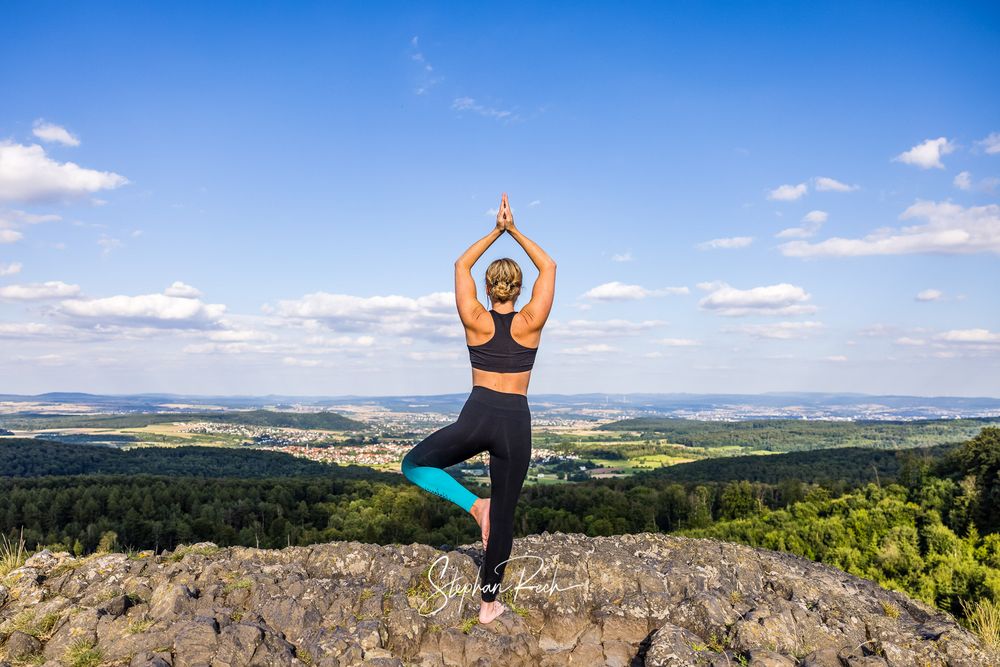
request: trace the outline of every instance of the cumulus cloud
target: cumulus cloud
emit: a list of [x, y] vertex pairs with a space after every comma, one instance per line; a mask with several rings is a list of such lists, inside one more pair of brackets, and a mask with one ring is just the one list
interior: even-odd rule
[[18, 262], [8, 263], [9, 264], [0, 263], [0, 276], [6, 276], [13, 275], [18, 273], [22, 270], [23, 266], [21, 263]]
[[452, 339], [464, 336], [455, 308], [455, 296], [453, 292], [437, 292], [415, 298], [396, 295], [363, 297], [344, 294], [316, 292], [294, 300], [279, 301], [276, 311], [280, 316], [302, 321], [314, 320], [333, 330], [413, 336], [433, 340]]
[[52, 214], [34, 214], [19, 210], [0, 210], [0, 243], [14, 243], [23, 238], [23, 233], [19, 230], [28, 226], [40, 223], [61, 220], [60, 216]]
[[176, 281], [163, 292], [168, 296], [183, 298], [198, 298], [202, 296], [202, 292], [195, 288], [180, 281]]
[[125, 177], [115, 173], [84, 168], [72, 162], [58, 162], [47, 156], [44, 149], [38, 144], [22, 145], [6, 140], [0, 142], [0, 201], [40, 201], [80, 196], [107, 189], [113, 189], [129, 183]]
[[975, 143], [982, 148], [988, 154], [1000, 154], [1000, 132], [992, 132], [985, 138]]
[[859, 189], [859, 185], [849, 185], [828, 177], [817, 177], [814, 179], [815, 183], [815, 190], [821, 191], [849, 192]]
[[923, 169], [936, 168], [945, 168], [940, 158], [944, 155], [952, 153], [955, 149], [955, 145], [945, 137], [940, 137], [936, 139], [929, 139], [896, 156], [891, 160], [917, 166]]
[[784, 184], [770, 191], [767, 198], [771, 200], [786, 201], [793, 201], [799, 199], [807, 193], [807, 183], [801, 183], [796, 185]]
[[58, 305], [57, 313], [100, 325], [125, 326], [143, 326], [155, 328], [185, 328], [196, 329], [217, 326], [226, 309], [224, 304], [207, 304], [196, 298], [170, 296], [166, 294], [148, 294], [135, 296], [121, 295], [102, 298], [65, 300]]
[[993, 344], [1000, 343], [1000, 333], [995, 333], [983, 328], [975, 328], [973, 329], [951, 330], [940, 333], [934, 336], [935, 340], [953, 343]]
[[715, 249], [726, 249], [746, 247], [752, 243], [754, 237], [728, 237], [724, 238], [719, 238], [700, 243], [696, 246], [701, 250]]
[[927, 289], [918, 293], [915, 298], [918, 301], [925, 302], [941, 300], [943, 296], [943, 292], [936, 289]]
[[922, 346], [927, 342], [923, 339], [919, 339], [911, 337], [904, 336], [896, 339], [894, 342], [899, 345], [908, 346]]
[[584, 355], [599, 354], [618, 351], [616, 348], [607, 344], [600, 343], [598, 344], [591, 344], [557, 350], [557, 353], [571, 355]]
[[619, 262], [625, 262], [633, 260], [632, 254], [628, 251], [624, 253], [617, 253], [612, 256], [612, 261]]
[[671, 347], [692, 347], [702, 345], [699, 341], [693, 339], [679, 338], [662, 338], [660, 339], [656, 339], [654, 342]]
[[953, 180], [953, 184], [958, 188], [966, 191], [971, 190], [972, 186], [971, 175], [969, 171], [963, 171], [957, 174]]
[[699, 288], [709, 292], [699, 303], [700, 308], [713, 311], [725, 316], [739, 316], [756, 314], [769, 315], [783, 315], [815, 312], [816, 306], [806, 303], [811, 297], [803, 288], [787, 283], [756, 287], [744, 290], [735, 288], [722, 281], [698, 283]]
[[895, 228], [883, 227], [860, 239], [833, 237], [820, 242], [792, 241], [779, 245], [783, 255], [801, 257], [826, 256], [839, 257], [869, 255], [886, 255], [920, 253], [966, 254], [984, 252], [1000, 253], [1000, 206], [995, 204], [966, 208], [950, 202], [936, 202], [919, 200], [899, 215], [900, 220], [925, 219], [927, 223]]
[[638, 285], [626, 284], [615, 280], [592, 288], [583, 294], [583, 298], [601, 301], [617, 301], [636, 300], [654, 296], [688, 294], [688, 287], [668, 287], [657, 289], [648, 289]]
[[547, 322], [543, 333], [544, 337], [568, 338], [601, 339], [612, 337], [636, 335], [654, 328], [665, 325], [666, 321], [658, 320], [633, 321], [622, 319], [594, 320], [579, 319], [564, 321], [553, 318]]
[[67, 146], [77, 146], [81, 143], [78, 138], [70, 133], [68, 130], [61, 126], [39, 119], [34, 122], [33, 129], [33, 134], [44, 142], [57, 143]]
[[55, 299], [69, 297], [79, 294], [80, 286], [65, 283], [61, 281], [49, 281], [43, 283], [17, 284], [0, 287], [0, 299], [7, 300], [29, 301]]
[[805, 338], [811, 333], [823, 328], [824, 324], [814, 321], [804, 321], [800, 322], [787, 321], [771, 324], [763, 324], [747, 325], [726, 329], [728, 331], [734, 331], [744, 333], [759, 338], [784, 340]]
[[818, 210], [813, 210], [806, 214], [802, 220], [803, 224], [797, 227], [787, 228], [775, 235], [781, 238], [795, 237], [796, 238], [807, 238], [816, 234], [829, 217], [826, 212]]

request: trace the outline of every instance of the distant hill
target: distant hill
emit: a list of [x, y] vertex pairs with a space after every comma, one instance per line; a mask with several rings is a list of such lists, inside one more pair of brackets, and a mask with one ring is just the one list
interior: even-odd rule
[[694, 420], [673, 418], [637, 418], [621, 420], [599, 426], [596, 430], [611, 431], [636, 431], [651, 439], [661, 438], [673, 443], [701, 447], [739, 446], [777, 452], [809, 450], [851, 446], [890, 449], [927, 446], [967, 440], [977, 434], [986, 425], [1000, 425], [1000, 419], [993, 417], [960, 419], [892, 420], [860, 420], [854, 421], [786, 419], [756, 419], [731, 422]]
[[130, 414], [126, 415], [32, 415], [22, 414], [0, 417], [0, 425], [10, 428], [25, 427], [35, 429], [76, 427], [99, 428], [140, 428], [153, 424], [201, 421], [205, 422], [274, 427], [284, 427], [304, 429], [346, 431], [366, 430], [368, 425], [333, 412], [316, 412], [310, 413], [253, 410], [249, 411], [232, 411]]
[[400, 476], [381, 473], [364, 466], [341, 466], [313, 461], [280, 452], [247, 448], [240, 449], [198, 446], [188, 446], [164, 448], [152, 447], [123, 450], [97, 445], [69, 444], [29, 438], [0, 438], [0, 479], [68, 475], [135, 475], [140, 474], [216, 478], [324, 477], [377, 479], [385, 481], [398, 481]]

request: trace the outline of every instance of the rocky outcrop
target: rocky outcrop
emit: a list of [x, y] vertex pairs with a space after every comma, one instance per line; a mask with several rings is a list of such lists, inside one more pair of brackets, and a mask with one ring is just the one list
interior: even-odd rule
[[973, 666], [1000, 665], [998, 657], [948, 615], [871, 582], [792, 555], [723, 542], [650, 533], [592, 538], [577, 534], [545, 533], [516, 540], [501, 594], [511, 609], [489, 625], [478, 625], [479, 598], [474, 590], [482, 549], [473, 545], [443, 550], [420, 544], [382, 546], [348, 541], [271, 551], [200, 543], [164, 553], [104, 554], [77, 560], [64, 553], [39, 552], [0, 584], [0, 664], [169, 666], [218, 665], [422, 665], [439, 667], [449, 665], [620, 665], [624, 666], [727, 665], [842, 667], [938, 665]]

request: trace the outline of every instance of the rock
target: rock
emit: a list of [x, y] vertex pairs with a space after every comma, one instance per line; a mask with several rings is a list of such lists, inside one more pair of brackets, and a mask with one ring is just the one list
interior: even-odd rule
[[[580, 534], [544, 533], [515, 540], [501, 598], [510, 610], [487, 626], [478, 624], [478, 599], [473, 590], [482, 560], [482, 548], [470, 543], [444, 551], [425, 545], [378, 545], [347, 541], [268, 551], [201, 543], [138, 559], [109, 553], [77, 561], [67, 554], [38, 553], [4, 581], [11, 589], [0, 588], [0, 639], [11, 633], [2, 652], [41, 650], [52, 667], [62, 661], [66, 648], [79, 640], [97, 645], [105, 662], [136, 667], [287, 665], [338, 667], [349, 665], [503, 666], [622, 665], [754, 665], [760, 667], [826, 667], [934, 664], [979, 666], [1000, 664], [997, 656], [947, 614], [839, 570], [787, 554], [730, 543], [650, 533], [590, 538]], [[10, 620], [29, 609], [38, 615], [59, 614], [45, 645], [27, 633], [11, 632]], [[890, 602], [900, 612], [889, 617], [884, 610]]]
[[42, 643], [34, 637], [26, 633], [19, 630], [14, 630], [8, 637], [4, 646], [6, 657], [14, 659], [22, 659], [40, 652], [42, 648]]

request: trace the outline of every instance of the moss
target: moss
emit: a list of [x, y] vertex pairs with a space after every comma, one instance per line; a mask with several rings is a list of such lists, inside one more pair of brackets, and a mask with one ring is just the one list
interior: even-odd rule
[[295, 652], [300, 661], [307, 665], [311, 665], [313, 662], [313, 658], [308, 650], [303, 650]]
[[529, 608], [516, 604], [513, 591], [507, 590], [499, 596], [502, 602], [513, 612], [522, 617], [527, 617], [529, 614]]
[[248, 578], [240, 578], [240, 579], [228, 582], [223, 589], [223, 593], [226, 594], [236, 590], [249, 590], [252, 585], [252, 580]]
[[70, 667], [98, 667], [103, 657], [103, 652], [89, 639], [80, 639], [73, 642], [66, 650], [63, 655], [63, 662]]
[[468, 634], [474, 626], [478, 625], [479, 621], [477, 617], [470, 617], [465, 619], [460, 623], [459, 627], [463, 633]]
[[145, 632], [155, 623], [155, 619], [144, 619], [132, 621], [127, 628], [128, 634], [140, 634]]
[[234, 610], [230, 615], [230, 619], [234, 622], [240, 622], [244, 614], [243, 610]]
[[884, 611], [885, 615], [889, 617], [894, 619], [899, 617], [901, 612], [900, 608], [891, 602], [885, 601], [881, 601], [881, 605]]

